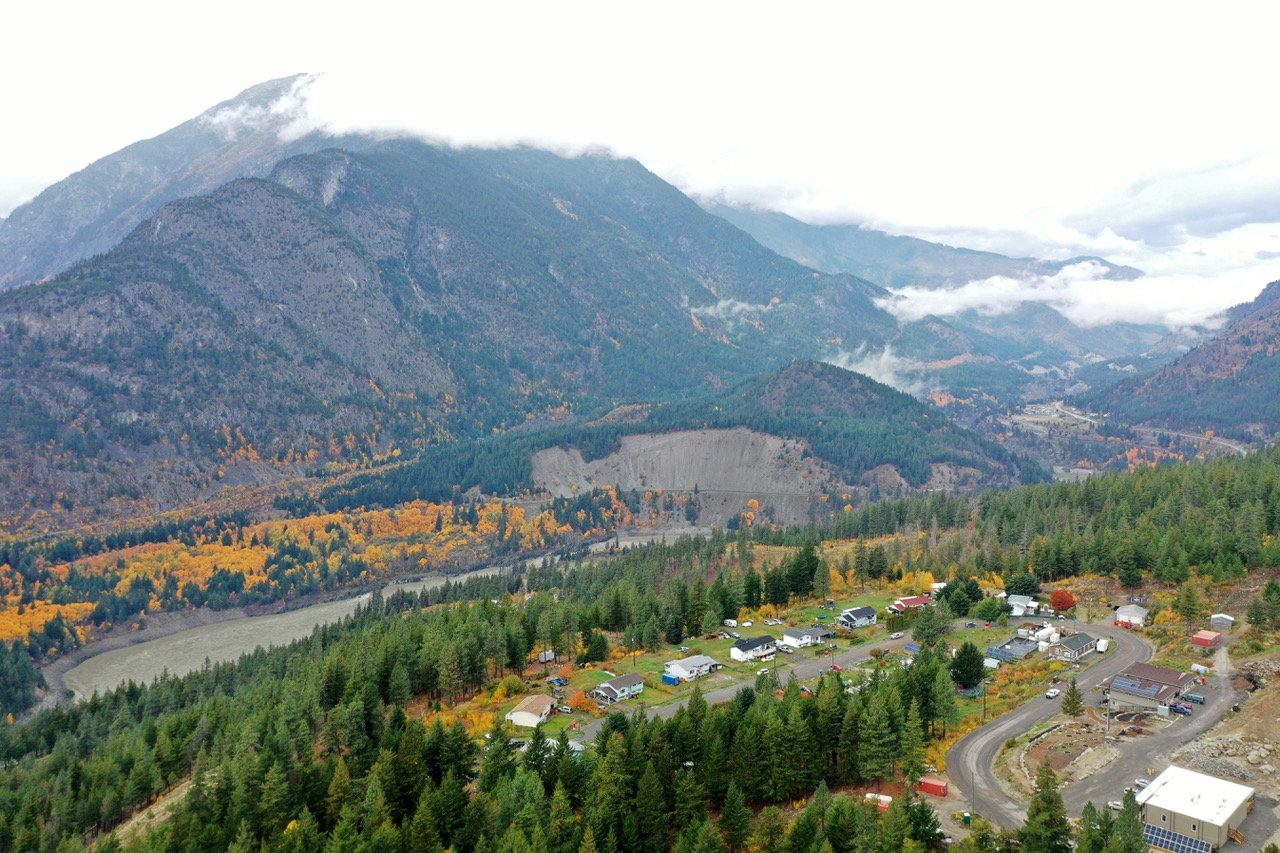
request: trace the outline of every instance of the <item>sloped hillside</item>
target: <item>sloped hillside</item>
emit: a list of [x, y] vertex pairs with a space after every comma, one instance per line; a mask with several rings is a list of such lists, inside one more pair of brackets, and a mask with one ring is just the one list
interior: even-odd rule
[[1217, 337], [1197, 347], [1153, 374], [1127, 380], [1096, 394], [1081, 397], [1083, 405], [1110, 414], [1114, 419], [1130, 423], [1153, 423], [1181, 429], [1202, 430], [1211, 428], [1237, 437], [1269, 437], [1280, 433], [1280, 301], [1276, 300], [1280, 282], [1270, 284], [1253, 305], [1233, 310], [1234, 321]]
[[7, 492], [0, 496], [0, 514], [20, 519], [48, 508], [59, 518], [85, 508], [122, 514], [131, 502], [150, 510], [212, 493], [228, 482], [255, 482], [309, 471], [326, 462], [362, 463], [384, 454], [521, 424], [530, 416], [607, 407], [615, 400], [703, 393], [850, 339], [881, 344], [896, 324], [871, 303], [879, 289], [850, 276], [822, 276], [777, 256], [633, 162], [602, 157], [564, 158], [538, 151], [453, 151], [397, 140], [360, 152], [330, 150], [285, 160], [268, 180], [239, 180], [205, 195], [166, 204], [113, 251], [78, 266], [54, 282], [17, 288], [0, 295], [0, 399], [11, 416], [0, 423]]

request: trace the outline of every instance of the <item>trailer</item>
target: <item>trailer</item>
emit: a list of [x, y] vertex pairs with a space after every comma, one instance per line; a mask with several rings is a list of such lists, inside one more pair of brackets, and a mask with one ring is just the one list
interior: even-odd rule
[[918, 786], [919, 792], [933, 795], [946, 798], [948, 791], [947, 781], [934, 778], [925, 777], [920, 780]]

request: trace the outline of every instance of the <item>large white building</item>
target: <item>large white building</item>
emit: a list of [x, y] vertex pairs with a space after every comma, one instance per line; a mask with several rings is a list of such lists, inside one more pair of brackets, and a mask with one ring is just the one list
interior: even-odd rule
[[719, 662], [706, 655], [694, 655], [689, 657], [666, 662], [663, 667], [665, 672], [678, 678], [682, 681], [692, 680], [715, 671], [722, 667]]
[[518, 705], [505, 715], [506, 720], [516, 726], [532, 728], [547, 721], [554, 707], [554, 701], [552, 697], [544, 695], [531, 695], [522, 700]]
[[1136, 796], [1143, 822], [1149, 827], [1175, 833], [1209, 843], [1216, 849], [1227, 844], [1231, 831], [1237, 831], [1253, 807], [1255, 791], [1249, 787], [1176, 766], [1169, 766]]

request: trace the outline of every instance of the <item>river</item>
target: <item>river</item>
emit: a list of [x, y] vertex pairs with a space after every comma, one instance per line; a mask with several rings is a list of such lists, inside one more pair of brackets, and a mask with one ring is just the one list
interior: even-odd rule
[[[90, 696], [94, 691], [105, 692], [130, 680], [147, 684], [166, 671], [171, 675], [182, 675], [202, 667], [207, 660], [213, 663], [234, 660], [260, 646], [283, 645], [310, 635], [316, 626], [337, 621], [353, 613], [358, 605], [368, 600], [370, 593], [319, 604], [277, 614], [233, 619], [186, 630], [99, 654], [85, 660], [62, 675], [62, 685], [73, 692], [76, 700]], [[506, 567], [489, 567], [464, 574], [448, 576], [430, 576], [417, 580], [391, 583], [383, 589], [384, 596], [403, 591], [415, 592], [442, 585], [446, 579], [456, 582], [472, 577], [502, 572]]]

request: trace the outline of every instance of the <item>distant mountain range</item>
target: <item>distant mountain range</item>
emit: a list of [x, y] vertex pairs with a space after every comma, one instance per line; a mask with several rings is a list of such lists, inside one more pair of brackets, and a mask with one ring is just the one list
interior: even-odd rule
[[[772, 250], [822, 272], [853, 274], [889, 289], [910, 287], [948, 289], [999, 276], [1028, 281], [1055, 274], [1072, 265], [1090, 261], [1105, 270], [1106, 277], [1121, 283], [1142, 277], [1142, 271], [1094, 257], [1079, 257], [1061, 261], [1013, 258], [990, 252], [958, 248], [854, 225], [811, 225], [779, 212], [711, 203], [706, 209], [740, 227]], [[1141, 356], [1164, 339], [1170, 330], [1158, 325], [1122, 323], [1086, 328], [1078, 326], [1058, 311], [1044, 303], [1024, 302], [996, 315], [973, 310], [945, 316], [942, 320], [965, 339], [962, 350], [987, 354], [1034, 377], [1023, 380], [1041, 388], [1046, 381], [1056, 381], [1069, 388], [1082, 366], [1100, 361]], [[965, 384], [942, 374], [944, 383]]]
[[1226, 435], [1245, 438], [1272, 437], [1280, 433], [1280, 281], [1270, 283], [1255, 300], [1228, 311], [1229, 325], [1219, 334], [1153, 373], [1131, 378], [1098, 391], [1081, 395], [1078, 402], [1123, 423], [1150, 423], [1196, 431], [1212, 428]]

